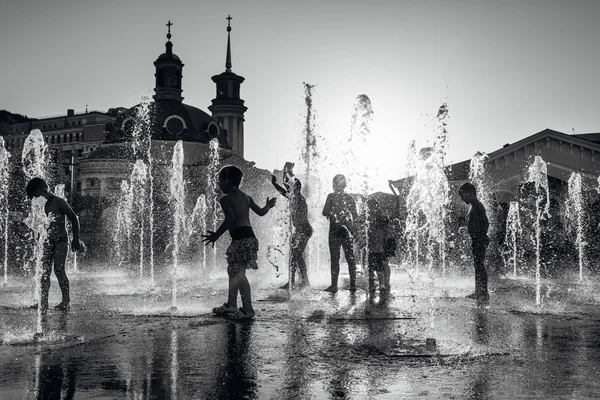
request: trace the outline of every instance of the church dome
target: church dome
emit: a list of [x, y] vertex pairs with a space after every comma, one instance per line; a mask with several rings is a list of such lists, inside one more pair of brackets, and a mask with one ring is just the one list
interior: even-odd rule
[[157, 61], [162, 60], [174, 60], [180, 62], [182, 61], [180, 59], [176, 54], [172, 53], [162, 53], [157, 59]]
[[141, 122], [139, 116], [142, 104], [138, 104], [116, 118], [112, 132], [107, 132], [107, 143], [118, 143], [132, 140], [135, 129], [150, 130], [153, 140], [181, 140], [187, 142], [209, 143], [214, 138], [218, 139], [221, 147], [230, 148], [227, 138], [227, 131], [220, 126], [217, 120], [199, 108], [175, 100], [164, 99], [154, 101], [148, 105], [148, 115]]

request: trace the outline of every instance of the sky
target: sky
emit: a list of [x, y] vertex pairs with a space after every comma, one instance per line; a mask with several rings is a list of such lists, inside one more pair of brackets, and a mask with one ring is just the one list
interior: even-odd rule
[[436, 133], [434, 119], [440, 104], [449, 104], [447, 164], [471, 158], [478, 151], [489, 152], [547, 128], [566, 133], [600, 132], [597, 95], [600, 91], [600, 0], [371, 0], [367, 1], [307, 0], [302, 1], [272, 0], [166, 1], [144, 0], [0, 0], [0, 89], [0, 108], [32, 117], [66, 114], [67, 108], [108, 110], [113, 107], [130, 107], [140, 102], [142, 96], [154, 94], [154, 61], [165, 49], [167, 20], [172, 22], [173, 50], [185, 63], [182, 82], [184, 102], [207, 111], [216, 89], [210, 77], [224, 71], [226, 43], [226, 17], [231, 14], [232, 71], [246, 78], [240, 92], [247, 105], [245, 128], [245, 158], [266, 169], [281, 168], [285, 162], [300, 159], [299, 145], [305, 112], [303, 82], [314, 84], [315, 131], [329, 142], [326, 153], [347, 139], [354, 103], [358, 95], [365, 94], [371, 99], [374, 113], [371, 132], [374, 145], [373, 162], [380, 166], [380, 182], [401, 177], [405, 168], [407, 147], [415, 139], [418, 147], [430, 145]]

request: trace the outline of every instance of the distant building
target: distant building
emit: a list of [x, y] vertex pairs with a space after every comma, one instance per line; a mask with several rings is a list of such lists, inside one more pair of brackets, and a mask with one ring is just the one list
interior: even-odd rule
[[[600, 133], [578, 134], [571, 135], [548, 129], [539, 132], [488, 154], [484, 167], [489, 195], [492, 200], [488, 213], [492, 225], [490, 235], [499, 248], [504, 242], [507, 215], [511, 201], [519, 201], [522, 208], [523, 230], [527, 231], [531, 229], [531, 205], [532, 187], [527, 181], [529, 167], [536, 156], [540, 156], [547, 164], [550, 204], [550, 218], [544, 221], [544, 238], [545, 258], [549, 268], [560, 265], [559, 257], [574, 259], [572, 241], [567, 232], [565, 219], [568, 197], [568, 181], [573, 171], [581, 174], [584, 190], [586, 229], [587, 237], [593, 237], [600, 233], [600, 195], [596, 190], [600, 173]], [[451, 202], [449, 212], [450, 220], [462, 225], [468, 208], [458, 197], [458, 187], [469, 181], [470, 159], [446, 167], [446, 175], [449, 181]], [[405, 209], [405, 200], [412, 183], [412, 176], [389, 182], [399, 194], [399, 207], [401, 211]], [[590, 261], [597, 266], [589, 268], [600, 268], [595, 260], [600, 253], [600, 245], [589, 240], [586, 252]], [[529, 233], [525, 233], [523, 238], [529, 240]], [[500, 267], [497, 261], [493, 268]], [[529, 244], [528, 252], [534, 248]]]
[[[61, 150], [64, 176], [58, 178], [66, 184], [67, 192], [104, 197], [114, 196], [119, 192], [121, 180], [128, 178], [134, 158], [131, 145], [132, 134], [137, 124], [139, 105], [129, 108], [114, 108], [104, 112], [95, 110], [76, 113], [70, 108], [65, 115], [33, 119], [10, 124], [4, 131], [5, 146], [13, 154], [20, 154], [26, 137], [32, 129], [41, 129], [49, 147]], [[191, 163], [202, 164], [207, 152], [207, 145], [212, 138], [218, 138], [222, 157], [238, 156], [243, 160], [244, 150], [244, 114], [247, 108], [240, 96], [240, 87], [244, 78], [232, 72], [230, 36], [231, 28], [228, 23], [227, 30], [228, 34], [225, 71], [212, 77], [216, 85], [216, 96], [209, 108], [212, 116], [196, 107], [183, 103], [182, 89], [183, 63], [173, 51], [169, 21], [166, 49], [155, 61], [155, 88], [154, 101], [150, 103], [148, 119], [153, 141], [166, 142], [181, 140], [197, 150], [192, 151], [198, 158]]]

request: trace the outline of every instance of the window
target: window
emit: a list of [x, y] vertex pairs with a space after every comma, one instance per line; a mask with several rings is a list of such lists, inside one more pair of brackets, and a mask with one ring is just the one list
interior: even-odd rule
[[135, 121], [133, 117], [127, 117], [123, 122], [121, 125], [121, 129], [124, 133], [128, 135], [132, 135], [135, 125]]
[[175, 115], [171, 115], [165, 119], [163, 126], [171, 135], [180, 135], [187, 127], [184, 119], [179, 116]]
[[210, 139], [213, 139], [218, 137], [219, 129], [215, 123], [211, 123], [208, 128], [208, 134]]

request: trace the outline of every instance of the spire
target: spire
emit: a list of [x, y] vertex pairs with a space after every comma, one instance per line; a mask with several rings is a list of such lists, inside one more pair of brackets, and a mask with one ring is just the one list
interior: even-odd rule
[[170, 30], [173, 23], [170, 22], [170, 19], [166, 25], [168, 28], [168, 32], [166, 36], [168, 40], [166, 44], [166, 53], [168, 54], [172, 54], [172, 49], [173, 45], [171, 41], [170, 40], [172, 36]]
[[228, 22], [227, 31], [228, 32], [227, 49], [226, 59], [226, 63], [225, 68], [226, 66], [226, 72], [231, 72], [232, 63], [231, 62], [231, 52], [230, 39], [230, 35], [231, 29], [230, 22], [232, 18], [229, 14], [227, 18]]

